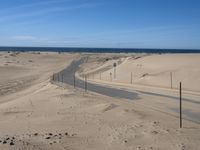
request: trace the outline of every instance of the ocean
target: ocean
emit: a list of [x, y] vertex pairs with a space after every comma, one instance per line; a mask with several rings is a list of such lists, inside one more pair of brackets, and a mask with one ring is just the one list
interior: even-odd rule
[[158, 54], [167, 53], [200, 53], [200, 48], [199, 50], [195, 49], [155, 49], [131, 48], [78, 48], [72, 47], [74, 48], [66, 47], [0, 47], [0, 51], [9, 51], [26, 52], [38, 52], [36, 51], [43, 52], [69, 52], [73, 53], [74, 52], [81, 53], [85, 52], [88, 53], [154, 53]]

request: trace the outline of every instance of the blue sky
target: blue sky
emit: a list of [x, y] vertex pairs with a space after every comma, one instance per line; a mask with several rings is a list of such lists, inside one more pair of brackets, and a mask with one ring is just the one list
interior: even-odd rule
[[0, 0], [0, 46], [39, 46], [72, 47], [106, 47], [129, 48], [175, 48], [200, 49], [200, 0], [6, 0], [8, 1]]

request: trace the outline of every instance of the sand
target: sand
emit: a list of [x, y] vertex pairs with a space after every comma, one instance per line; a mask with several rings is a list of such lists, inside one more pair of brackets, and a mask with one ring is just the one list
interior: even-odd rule
[[[184, 120], [184, 128], [180, 129], [177, 113], [174, 112], [170, 113], [159, 111], [166, 107], [175, 107], [175, 103], [163, 103], [168, 100], [161, 97], [156, 98], [142, 93], [139, 100], [130, 100], [113, 98], [90, 92], [85, 93], [82, 89], [75, 89], [71, 86], [65, 85], [61, 83], [51, 83], [52, 74], [60, 71], [68, 66], [74, 60], [84, 55], [77, 54], [67, 54], [45, 53], [36, 54], [32, 53], [9, 54], [5, 52], [0, 54], [0, 114], [0, 149], [27, 149], [74, 150], [133, 150], [167, 150], [171, 149], [176, 150], [182, 150], [186, 149], [199, 150], [198, 144], [200, 139], [200, 128], [199, 124], [192, 121]], [[191, 55], [172, 55], [155, 55], [151, 56], [145, 55], [139, 55], [141, 59], [132, 59], [139, 56], [123, 54], [118, 55], [108, 54], [88, 54], [89, 57], [88, 62], [81, 66], [80, 75], [86, 73], [91, 76], [90, 82], [98, 82], [98, 84], [112, 83], [106, 79], [112, 68], [112, 63], [116, 61], [120, 64], [117, 69], [117, 78], [112, 81], [114, 87], [121, 86], [132, 89], [133, 87], [128, 83], [128, 79], [118, 78], [121, 73], [130, 73], [130, 67], [137, 68], [137, 64], [141, 64], [145, 68], [143, 72], [138, 72], [138, 76], [145, 73], [154, 74], [153, 68], [156, 67], [156, 71], [161, 72], [168, 70], [168, 72], [176, 70], [178, 72], [181, 67], [180, 74], [186, 69], [192, 71], [191, 80], [195, 75], [198, 79], [198, 60], [199, 56]], [[160, 93], [171, 94], [171, 90], [168, 90], [168, 82], [164, 83], [160, 83], [160, 78], [166, 78], [162, 74], [158, 81], [152, 77], [146, 77], [143, 80], [135, 79], [134, 83], [143, 84], [150, 86], [156, 81], [155, 87], [158, 88]], [[168, 63], [163, 60], [166, 56], [166, 61], [170, 58], [190, 59], [184, 64], [180, 63], [176, 65], [171, 61]], [[194, 90], [198, 95], [198, 90], [189, 84], [184, 79], [184, 85], [188, 84], [186, 89], [190, 91]], [[155, 91], [155, 88], [139, 86], [135, 88], [142, 90]], [[101, 71], [102, 76], [102, 80], [97, 79]], [[195, 82], [191, 81], [196, 87], [200, 86]], [[196, 106], [189, 104], [191, 108]], [[155, 60], [160, 61], [159, 65]], [[194, 109], [198, 111], [198, 106]], [[166, 90], [160, 89], [161, 86]], [[152, 101], [156, 101], [151, 105]], [[189, 67], [186, 67], [187, 63]]]
[[[190, 91], [195, 91], [200, 92], [200, 76], [199, 78], [200, 70], [199, 66], [200, 62], [200, 54], [167, 54], [163, 55], [152, 55], [134, 56], [123, 59], [122, 64], [119, 64], [118, 61], [111, 62], [111, 68], [101, 73], [101, 81], [113, 81], [114, 83], [131, 84], [142, 85], [166, 88], [171, 88], [175, 89], [179, 88], [179, 82], [182, 82], [183, 86], [183, 89]], [[100, 80], [100, 72], [96, 73], [96, 70], [90, 72], [90, 79]], [[118, 64], [116, 68], [116, 78], [114, 78], [114, 70], [112, 65], [115, 62]], [[171, 82], [171, 74], [172, 76], [172, 85]], [[109, 65], [108, 63], [103, 66]], [[109, 76], [111, 72], [112, 76]]]

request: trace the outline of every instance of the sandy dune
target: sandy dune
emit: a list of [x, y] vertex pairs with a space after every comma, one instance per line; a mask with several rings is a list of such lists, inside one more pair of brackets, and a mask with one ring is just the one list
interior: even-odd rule
[[[171, 149], [176, 150], [185, 149], [198, 150], [198, 144], [200, 137], [200, 125], [186, 120], [184, 120], [184, 129], [179, 129], [177, 117], [170, 114], [160, 112], [147, 106], [151, 96], [147, 96], [141, 95], [141, 99], [132, 101], [108, 97], [90, 92], [86, 93], [80, 89], [73, 89], [73, 87], [59, 83], [51, 84], [50, 79], [52, 74], [61, 70], [69, 65], [71, 61], [79, 57], [79, 54], [63, 54], [47, 53], [35, 54], [25, 53], [12, 56], [6, 53], [1, 53], [0, 59], [1, 63], [0, 70], [0, 84], [1, 88], [0, 105], [0, 149], [27, 149], [78, 150], [103, 150], [101, 149], [110, 150], [134, 150], [166, 150]], [[112, 63], [117, 60], [121, 64], [118, 69], [117, 76], [119, 76], [121, 70], [125, 71], [123, 66], [132, 66], [128, 63], [135, 63], [135, 68], [139, 62], [135, 62], [123, 55], [113, 60], [113, 56], [111, 55], [90, 55], [87, 63], [83, 65], [80, 73], [84, 71], [89, 74], [102, 72], [102, 78], [107, 77], [108, 69], [112, 68]], [[135, 61], [142, 61], [143, 58], [148, 65], [144, 65], [148, 69], [139, 74], [146, 73], [147, 70], [152, 74], [150, 64], [148, 64], [146, 59], [152, 59], [153, 56], [145, 56]], [[116, 81], [123, 82], [127, 82], [122, 78], [117, 78]], [[189, 65], [194, 65], [193, 58]], [[111, 68], [103, 69], [110, 65]], [[165, 84], [159, 86], [167, 87]], [[167, 70], [171, 70], [170, 66]], [[188, 89], [192, 88], [188, 85]], [[149, 83], [152, 80], [148, 79]], [[159, 55], [154, 57], [160, 57]], [[99, 57], [99, 59], [94, 58]]]
[[[167, 54], [163, 55], [146, 55], [135, 57], [135, 56], [124, 59], [122, 64], [119, 64], [116, 68], [116, 78], [114, 78], [114, 70], [112, 64], [118, 61], [113, 61], [110, 69], [101, 73], [101, 81], [111, 81], [115, 83], [130, 84], [135, 84], [153, 86], [167, 88], [171, 88], [171, 72], [172, 74], [172, 88], [177, 89], [179, 86], [179, 82], [181, 81], [185, 90], [194, 91], [200, 91], [200, 76], [199, 78], [200, 70], [199, 66], [200, 62], [200, 54]], [[96, 73], [94, 69], [94, 72], [91, 72], [90, 79], [95, 79], [100, 80], [100, 73]], [[111, 72], [112, 76], [109, 76]]]

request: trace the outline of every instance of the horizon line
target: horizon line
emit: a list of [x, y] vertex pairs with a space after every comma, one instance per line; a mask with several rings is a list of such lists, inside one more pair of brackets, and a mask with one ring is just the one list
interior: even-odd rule
[[75, 48], [84, 49], [124, 49], [128, 50], [135, 49], [133, 50], [140, 49], [155, 50], [199, 50], [200, 52], [200, 47], [199, 49], [193, 48], [127, 48], [111, 47], [82, 47], [76, 46], [78, 47], [74, 46], [70, 47], [69, 45], [69, 47], [59, 46], [0, 46], [0, 48], [60, 48], [58, 49], [63, 48], [68, 48], [77, 49]]

